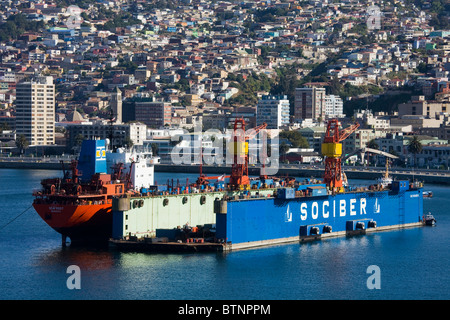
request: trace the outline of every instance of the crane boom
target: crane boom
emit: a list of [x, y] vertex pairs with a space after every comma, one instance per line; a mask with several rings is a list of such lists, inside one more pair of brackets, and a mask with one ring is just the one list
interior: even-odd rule
[[356, 131], [359, 126], [360, 126], [359, 123], [358, 123], [351, 125], [351, 126], [344, 129], [339, 132], [339, 141], [343, 141], [344, 140], [349, 136], [355, 131]]
[[267, 125], [264, 121], [264, 123], [254, 128], [249, 130], [251, 132], [244, 138], [247, 140], [249, 140], [255, 137], [259, 132], [267, 127]]

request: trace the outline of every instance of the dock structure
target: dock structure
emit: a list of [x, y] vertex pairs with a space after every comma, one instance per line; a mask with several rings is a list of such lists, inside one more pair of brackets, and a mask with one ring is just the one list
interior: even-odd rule
[[128, 240], [120, 239], [111, 239], [110, 243], [120, 251], [145, 252], [170, 252], [174, 253], [193, 252], [229, 252], [239, 250], [261, 248], [270, 246], [297, 243], [303, 243], [331, 239], [341, 237], [347, 237], [370, 234], [372, 233], [390, 231], [408, 228], [424, 227], [426, 224], [421, 222], [407, 224], [372, 228], [366, 230], [350, 231], [343, 231], [333, 232], [326, 234], [290, 237], [278, 239], [257, 241], [235, 244], [230, 243], [208, 242], [179, 242], [173, 241], [153, 242], [148, 239], [134, 239]]
[[[271, 190], [266, 193], [247, 191], [232, 196], [224, 194], [219, 198], [217, 193], [208, 200], [210, 206], [203, 206], [209, 215], [205, 223], [180, 225], [179, 221], [163, 225], [158, 215], [164, 212], [145, 202], [141, 213], [130, 205], [118, 212], [119, 206], [113, 206], [113, 213], [121, 218], [113, 220], [113, 228], [118, 231], [110, 242], [121, 250], [185, 252], [201, 252], [206, 251], [223, 252], [296, 242], [306, 242], [346, 236], [364, 235], [369, 233], [423, 226], [423, 188], [421, 184], [413, 184], [406, 181], [394, 181], [391, 187], [378, 189], [371, 188], [335, 194], [325, 190], [323, 184], [312, 184], [300, 185], [295, 188], [285, 187]], [[124, 224], [131, 222], [130, 215], [141, 221], [159, 221], [155, 233], [147, 232], [149, 225], [134, 222], [135, 230]], [[197, 194], [188, 200], [194, 202], [201, 201], [201, 194]], [[166, 205], [176, 201], [176, 197], [168, 201]], [[132, 203], [136, 200], [124, 199]], [[163, 200], [156, 196], [159, 202]]]
[[208, 242], [189, 242], [191, 243], [170, 241], [155, 242], [143, 240], [117, 240], [113, 239], [109, 242], [121, 250], [125, 251], [142, 252], [219, 252], [228, 251], [232, 249], [228, 245], [224, 243]]

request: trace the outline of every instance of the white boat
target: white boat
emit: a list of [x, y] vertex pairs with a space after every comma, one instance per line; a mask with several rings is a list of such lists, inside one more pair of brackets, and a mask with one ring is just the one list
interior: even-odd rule
[[433, 195], [432, 191], [423, 191], [423, 197], [425, 197], [429, 198], [433, 197]]
[[432, 214], [430, 213], [429, 213], [423, 218], [423, 222], [428, 226], [434, 226], [436, 224], [436, 220]]
[[386, 158], [386, 170], [383, 176], [382, 177], [377, 179], [377, 183], [382, 185], [383, 187], [387, 187], [391, 184], [393, 180], [391, 176], [389, 174], [389, 162]]

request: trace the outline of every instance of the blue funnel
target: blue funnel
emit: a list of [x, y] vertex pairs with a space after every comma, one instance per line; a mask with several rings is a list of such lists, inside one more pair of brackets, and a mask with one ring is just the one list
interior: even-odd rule
[[106, 145], [105, 140], [83, 140], [77, 168], [81, 174], [80, 179], [83, 181], [87, 181], [91, 180], [92, 175], [96, 173], [107, 173], [106, 156]]

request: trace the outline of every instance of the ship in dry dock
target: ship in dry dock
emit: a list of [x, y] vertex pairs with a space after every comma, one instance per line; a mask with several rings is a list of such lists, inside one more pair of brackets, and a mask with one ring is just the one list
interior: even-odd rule
[[[257, 178], [250, 178], [248, 174], [248, 136], [235, 137], [230, 141], [234, 157], [230, 175], [218, 177], [208, 177], [201, 174], [195, 183], [155, 185], [153, 179], [153, 166], [156, 161], [151, 155], [132, 153], [121, 150], [114, 152], [107, 151], [104, 140], [84, 141], [78, 162], [73, 162], [71, 172], [65, 172], [63, 178], [47, 179], [42, 181], [43, 189], [35, 193], [34, 207], [45, 222], [65, 237], [70, 237], [72, 243], [107, 242], [122, 248], [172, 249], [211, 248], [225, 250], [292, 241], [318, 239], [327, 237], [422, 225], [425, 221], [423, 214], [423, 189], [421, 184], [404, 181], [391, 181], [387, 184], [374, 183], [366, 188], [355, 188], [344, 183], [344, 174], [341, 167], [342, 141], [358, 128], [357, 124], [340, 130], [338, 120], [329, 120], [322, 148], [325, 159], [325, 169], [323, 181], [298, 181], [291, 177], [269, 177], [263, 174]], [[245, 120], [236, 118], [234, 130], [245, 132]], [[264, 124], [252, 131], [253, 135], [266, 128]]]

